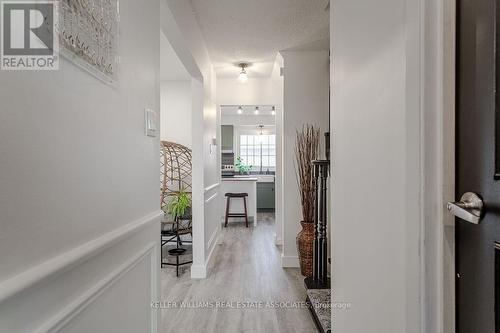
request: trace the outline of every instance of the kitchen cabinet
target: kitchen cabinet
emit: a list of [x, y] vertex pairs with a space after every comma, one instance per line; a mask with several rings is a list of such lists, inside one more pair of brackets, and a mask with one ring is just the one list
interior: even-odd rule
[[257, 210], [261, 210], [270, 211], [275, 209], [275, 182], [257, 182]]
[[221, 148], [222, 152], [233, 152], [233, 148], [234, 126], [232, 125], [222, 125], [221, 128]]

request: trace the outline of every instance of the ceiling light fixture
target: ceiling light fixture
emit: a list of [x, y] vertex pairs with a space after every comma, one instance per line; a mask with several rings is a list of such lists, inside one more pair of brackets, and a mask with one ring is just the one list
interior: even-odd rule
[[259, 108], [257, 105], [255, 108], [254, 114], [258, 115], [259, 113]]
[[260, 131], [260, 135], [263, 135], [263, 131], [264, 125], [259, 125]]
[[248, 79], [248, 75], [247, 74], [246, 69], [248, 66], [248, 64], [244, 63], [240, 63], [239, 66], [241, 69], [240, 73], [238, 78], [241, 83], [245, 83]]
[[242, 114], [243, 112], [242, 106], [239, 106], [237, 112], [238, 114]]
[[271, 114], [274, 115], [276, 114], [275, 107], [276, 106], [272, 106], [272, 109]]

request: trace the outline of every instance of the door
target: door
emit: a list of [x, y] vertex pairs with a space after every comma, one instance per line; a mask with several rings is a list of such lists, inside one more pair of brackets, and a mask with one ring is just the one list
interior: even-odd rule
[[[457, 93], [456, 97], [457, 115], [456, 159], [457, 165], [456, 194], [458, 199], [466, 192], [473, 192], [482, 197], [484, 204], [484, 217], [477, 225], [460, 218], [456, 218], [456, 252], [457, 332], [484, 333], [500, 332], [500, 322], [495, 317], [495, 306], [500, 300], [494, 295], [499, 290], [495, 283], [499, 278], [499, 270], [494, 268], [499, 264], [499, 250], [495, 246], [496, 242], [500, 242], [500, 179], [500, 163], [495, 162], [500, 160], [499, 147], [495, 145], [495, 138], [500, 136], [495, 131], [499, 131], [497, 111], [500, 106], [494, 92], [500, 90], [495, 88], [495, 37], [495, 21], [498, 16], [496, 12], [499, 8], [500, 0], [457, 0]], [[469, 207], [463, 207], [466, 213], [470, 213]]]

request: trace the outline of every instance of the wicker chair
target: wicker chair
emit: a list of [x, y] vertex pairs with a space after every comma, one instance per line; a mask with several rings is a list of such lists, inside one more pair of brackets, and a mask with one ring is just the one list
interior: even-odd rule
[[[162, 210], [167, 211], [167, 207], [170, 201], [181, 191], [192, 194], [192, 173], [191, 150], [185, 146], [172, 142], [162, 141], [160, 146], [161, 150], [160, 156], [161, 160], [161, 192], [160, 203]], [[187, 250], [182, 247], [183, 243], [192, 243], [192, 216], [190, 211], [182, 217], [176, 216], [170, 216], [166, 212], [161, 231], [161, 267], [168, 265], [177, 267], [177, 277], [179, 272], [179, 266], [192, 263], [192, 261], [183, 262], [179, 262], [179, 256]], [[175, 263], [163, 263], [163, 246], [175, 241], [176, 247], [168, 251], [170, 255], [175, 256], [176, 260]], [[181, 237], [191, 234], [191, 240], [186, 240]]]

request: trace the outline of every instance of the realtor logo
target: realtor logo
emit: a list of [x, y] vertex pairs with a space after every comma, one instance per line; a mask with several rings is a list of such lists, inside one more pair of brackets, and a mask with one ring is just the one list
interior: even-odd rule
[[1, 12], [0, 17], [2, 30], [1, 33], [1, 64], [0, 68], [3, 70], [58, 70], [58, 54], [59, 48], [57, 34], [55, 29], [56, 25], [57, 13], [55, 1], [35, 1], [1, 1]]

